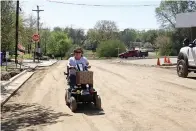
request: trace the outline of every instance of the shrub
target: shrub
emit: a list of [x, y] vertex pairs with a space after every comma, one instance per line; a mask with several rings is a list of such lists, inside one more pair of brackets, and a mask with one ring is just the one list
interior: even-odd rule
[[101, 42], [99, 46], [98, 44], [97, 53], [99, 57], [117, 57], [118, 55], [118, 49], [116, 48], [119, 48], [119, 53], [123, 52], [125, 51], [125, 47], [124, 43], [120, 42], [122, 41], [116, 40], [110, 40], [102, 42]]

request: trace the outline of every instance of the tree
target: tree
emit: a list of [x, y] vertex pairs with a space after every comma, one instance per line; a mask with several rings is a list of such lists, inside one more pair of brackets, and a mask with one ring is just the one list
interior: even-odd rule
[[156, 11], [156, 16], [159, 22], [161, 23], [162, 27], [175, 28], [176, 19], [176, 15], [179, 13], [193, 12], [196, 11], [196, 2], [194, 1], [186, 0], [188, 1], [161, 1], [160, 5], [157, 9], [156, 7], [155, 13]]
[[69, 28], [68, 27], [64, 29], [64, 32], [68, 34], [68, 37], [72, 39], [73, 40], [73, 44], [79, 45], [83, 45], [83, 44], [86, 39], [84, 32], [85, 31], [81, 29], [77, 29]]
[[55, 32], [59, 32], [57, 31], [62, 32], [63, 30], [63, 29], [59, 27], [54, 27], [53, 29]]
[[133, 42], [135, 42], [137, 37], [137, 32], [133, 29], [126, 29], [123, 31], [119, 32], [120, 36], [120, 39], [123, 43], [124, 41], [124, 44], [128, 47], [130, 47], [130, 43]]
[[101, 57], [117, 57], [118, 53], [118, 47], [119, 49], [119, 53], [124, 52], [126, 50], [125, 47], [124, 43], [120, 42], [122, 41], [116, 40], [107, 40], [109, 41], [105, 41], [101, 42], [99, 46], [98, 47], [97, 52], [100, 58]]
[[[176, 15], [179, 13], [183, 13], [192, 12], [196, 11], [196, 2], [188, 0], [189, 1], [161, 1], [160, 6], [155, 10], [157, 19], [161, 24], [161, 26], [165, 28], [169, 28], [172, 32], [169, 33], [169, 37], [170, 37], [173, 44], [172, 45], [172, 55], [177, 55], [177, 54], [182, 46], [182, 41], [184, 38], [185, 37], [189, 37], [189, 29], [175, 29], [176, 19]], [[165, 33], [168, 34], [168, 33], [169, 32]]]
[[171, 37], [165, 36], [160, 36], [156, 38], [156, 42], [157, 46], [159, 49], [160, 56], [161, 55], [167, 55], [168, 56], [172, 54], [172, 42], [170, 38]]
[[57, 49], [58, 53], [61, 57], [62, 60], [62, 57], [66, 55], [67, 52], [71, 46], [71, 41], [68, 39], [62, 39], [58, 41], [57, 45]]
[[158, 36], [158, 31], [156, 30], [148, 30], [148, 31], [144, 33], [143, 38], [144, 42], [150, 42], [154, 48], [155, 44], [155, 41]]
[[47, 48], [48, 55], [49, 54], [62, 57], [65, 56], [65, 55], [68, 51], [72, 44], [72, 41], [65, 32], [61, 31], [55, 31], [53, 30], [50, 34], [49, 40], [48, 41], [46, 49]]
[[152, 48], [153, 47], [151, 43], [147, 42], [144, 44], [144, 48], [148, 49], [146, 48]]
[[136, 42], [142, 42], [140, 38], [138, 38], [137, 37]]
[[114, 21], [102, 20], [100, 21], [98, 21], [95, 25], [94, 29], [97, 31], [99, 36], [98, 36], [102, 42], [103, 41], [104, 41], [112, 39], [116, 39], [116, 38], [118, 34], [117, 31], [118, 33], [118, 29], [116, 23]]
[[49, 28], [44, 28], [46, 29], [42, 29], [41, 32], [41, 42], [42, 42], [41, 47], [43, 50], [43, 52], [46, 56], [47, 52], [47, 46], [50, 41], [49, 37], [50, 38], [51, 37], [51, 33]]
[[98, 21], [95, 25], [94, 29], [105, 32], [118, 32], [118, 29], [116, 23], [114, 21], [104, 20], [100, 20], [102, 21]]
[[14, 16], [15, 10], [15, 3], [12, 1], [1, 1], [1, 50], [4, 51], [13, 51], [14, 49], [15, 32], [15, 24], [14, 26], [15, 20], [14, 22], [15, 18], [15, 14]]
[[101, 41], [100, 36], [98, 31], [94, 29], [89, 29], [87, 33], [86, 40], [87, 38], [86, 45], [86, 46], [90, 48], [90, 49], [95, 51], [98, 45]]

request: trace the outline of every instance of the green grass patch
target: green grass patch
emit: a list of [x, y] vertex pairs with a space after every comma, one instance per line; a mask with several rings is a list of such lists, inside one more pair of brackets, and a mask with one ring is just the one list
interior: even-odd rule
[[[26, 54], [22, 55], [18, 55], [18, 58], [29, 59], [33, 59], [33, 54]], [[9, 58], [14, 59], [15, 57], [15, 55], [13, 55]]]
[[24, 54], [23, 57], [23, 59], [33, 59], [33, 55], [31, 54]]
[[6, 71], [6, 66], [1, 66], [1, 71]]

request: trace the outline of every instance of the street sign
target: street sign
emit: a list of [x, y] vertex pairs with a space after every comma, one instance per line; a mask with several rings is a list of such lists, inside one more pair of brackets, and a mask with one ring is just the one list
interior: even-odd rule
[[9, 52], [6, 52], [6, 59], [10, 58], [9, 57]]
[[38, 34], [34, 34], [32, 38], [33, 38], [33, 41], [38, 42], [40, 38]]

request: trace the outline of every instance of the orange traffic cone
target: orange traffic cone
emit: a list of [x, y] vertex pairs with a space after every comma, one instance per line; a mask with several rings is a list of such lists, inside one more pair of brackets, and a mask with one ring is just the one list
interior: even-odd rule
[[168, 63], [167, 58], [165, 55], [164, 59], [164, 63]]
[[157, 61], [157, 65], [160, 66], [160, 59], [158, 57]]
[[170, 65], [171, 63], [170, 58], [168, 56], [168, 61], [167, 61]]

